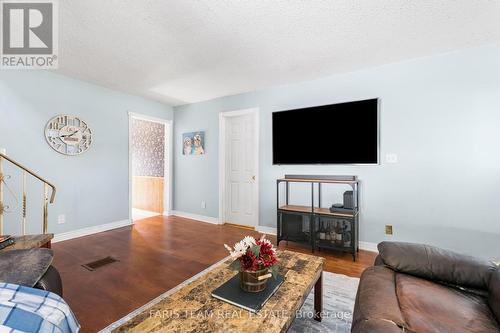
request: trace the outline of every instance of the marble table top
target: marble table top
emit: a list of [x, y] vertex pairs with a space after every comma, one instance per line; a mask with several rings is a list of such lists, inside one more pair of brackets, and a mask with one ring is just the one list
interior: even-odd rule
[[12, 245], [6, 247], [0, 251], [6, 251], [22, 249], [27, 249], [40, 248], [53, 239], [54, 235], [52, 234], [39, 234], [35, 235], [13, 236], [16, 242]]
[[230, 259], [219, 265], [214, 265], [206, 274], [187, 284], [149, 308], [146, 309], [117, 328], [112, 332], [258, 332], [286, 332], [321, 274], [323, 269], [324, 258], [290, 251], [278, 251], [280, 269], [279, 273], [285, 276], [285, 281], [259, 312], [255, 314], [212, 297], [210, 293], [237, 273], [228, 267]]

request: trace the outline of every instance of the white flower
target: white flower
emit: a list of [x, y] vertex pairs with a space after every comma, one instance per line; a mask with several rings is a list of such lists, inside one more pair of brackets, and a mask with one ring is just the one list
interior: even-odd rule
[[224, 244], [224, 247], [229, 251], [230, 255], [234, 260], [239, 258], [246, 253], [246, 251], [244, 252], [236, 249], [237, 244], [235, 244], [235, 251], [233, 251], [233, 249], [226, 244]]
[[246, 236], [241, 242], [246, 245], [247, 248], [252, 247], [254, 245], [256, 245], [256, 241], [253, 237], [249, 236]]
[[234, 245], [234, 250], [229, 246], [225, 244], [224, 243], [224, 247], [228, 250], [230, 254], [233, 259], [237, 259], [246, 254], [247, 250], [253, 246], [256, 245], [256, 240], [252, 237], [247, 235], [244, 239]]
[[230, 254], [232, 258], [232, 259], [236, 260], [234, 259], [238, 259], [246, 253], [240, 252], [238, 252], [234, 251], [236, 252], [231, 252]]
[[237, 252], [246, 252], [247, 248], [248, 248], [246, 244], [242, 241], [239, 242], [234, 245], [234, 250]]

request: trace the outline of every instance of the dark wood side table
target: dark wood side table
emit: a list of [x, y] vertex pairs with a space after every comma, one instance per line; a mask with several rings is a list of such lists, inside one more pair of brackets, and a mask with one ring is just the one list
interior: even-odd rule
[[8, 246], [0, 251], [8, 251], [18, 249], [46, 248], [51, 248], [51, 241], [55, 235], [52, 234], [39, 234], [35, 235], [31, 235], [17, 236], [13, 237], [15, 240], [15, 244]]

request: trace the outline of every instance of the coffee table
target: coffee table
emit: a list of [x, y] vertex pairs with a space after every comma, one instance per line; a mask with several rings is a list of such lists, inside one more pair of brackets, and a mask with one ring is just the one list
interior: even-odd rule
[[229, 259], [212, 266], [201, 275], [163, 298], [161, 296], [153, 302], [140, 310], [141, 312], [128, 317], [118, 327], [111, 325], [113, 332], [259, 332], [286, 332], [309, 294], [314, 286], [314, 311], [313, 315], [316, 320], [321, 321], [322, 305], [322, 275], [324, 258], [290, 251], [277, 251], [280, 262], [280, 274], [285, 275], [285, 281], [257, 314], [255, 314], [212, 297], [211, 292], [236, 274], [228, 266], [231, 260]]

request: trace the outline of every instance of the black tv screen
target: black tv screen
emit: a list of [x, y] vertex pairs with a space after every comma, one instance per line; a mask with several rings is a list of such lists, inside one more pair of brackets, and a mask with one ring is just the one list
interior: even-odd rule
[[273, 164], [378, 164], [378, 99], [364, 100], [276, 112], [272, 113], [273, 143]]

